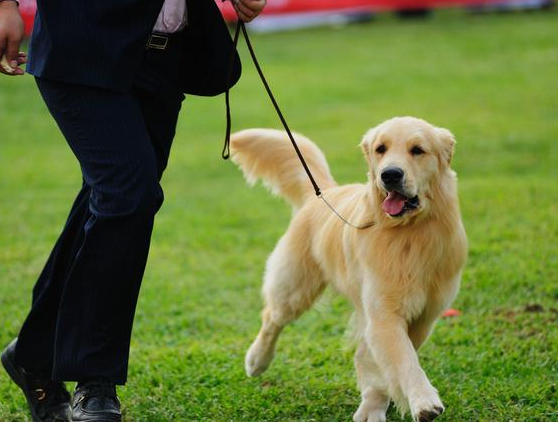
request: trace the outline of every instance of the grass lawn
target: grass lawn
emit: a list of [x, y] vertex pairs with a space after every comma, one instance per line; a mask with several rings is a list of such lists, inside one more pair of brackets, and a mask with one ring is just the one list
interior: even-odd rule
[[[470, 242], [469, 260], [455, 307], [463, 312], [458, 318], [440, 320], [429, 342], [420, 351], [421, 362], [447, 407], [442, 421], [558, 421], [558, 100], [558, 13], [544, 13], [473, 16], [451, 11], [423, 21], [402, 22], [384, 16], [371, 24], [252, 37], [260, 58], [292, 128], [314, 139], [324, 149], [338, 183], [365, 181], [366, 166], [357, 145], [366, 129], [394, 115], [415, 115], [452, 130], [459, 141], [453, 166], [459, 174], [462, 211]], [[224, 127], [224, 101], [191, 97], [185, 101], [169, 167], [162, 182], [167, 199], [157, 218], [151, 252], [135, 319], [128, 387], [120, 390], [127, 421], [349, 421], [359, 402], [350, 348], [344, 335], [351, 312], [348, 302], [329, 291], [316, 307], [287, 329], [280, 340], [276, 361], [260, 379], [247, 379], [243, 369], [243, 355], [259, 328], [261, 277], [266, 257], [289, 222], [290, 208], [261, 188], [248, 189], [238, 169], [219, 158]], [[29, 306], [32, 286], [64, 222], [71, 202], [80, 185], [79, 167], [44, 106], [31, 77], [15, 78], [0, 78], [0, 343], [5, 346], [17, 333]], [[232, 95], [235, 129], [256, 126], [278, 127], [278, 122], [243, 48], [244, 76]], [[0, 370], [0, 421], [26, 421], [25, 402], [17, 389]], [[401, 420], [392, 408], [388, 420]]]

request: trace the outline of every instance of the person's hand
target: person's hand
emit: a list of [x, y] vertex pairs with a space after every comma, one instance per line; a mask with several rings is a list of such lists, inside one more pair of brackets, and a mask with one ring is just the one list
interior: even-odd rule
[[[20, 44], [24, 36], [24, 26], [23, 21], [19, 13], [17, 3], [13, 1], [1, 1], [0, 6], [0, 73], [14, 76], [24, 74], [24, 70], [18, 67], [26, 62], [27, 55], [19, 51]], [[4, 66], [8, 67], [5, 70]]]
[[267, 4], [267, 0], [230, 0], [239, 18], [240, 19], [245, 22], [250, 22], [260, 14], [263, 10]]

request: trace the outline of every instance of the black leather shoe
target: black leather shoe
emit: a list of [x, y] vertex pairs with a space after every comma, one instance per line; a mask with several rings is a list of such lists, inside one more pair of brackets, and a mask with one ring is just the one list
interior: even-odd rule
[[121, 418], [120, 403], [116, 394], [116, 388], [114, 384], [103, 380], [96, 380], [80, 383], [78, 383], [74, 395], [72, 413], [72, 420], [75, 422], [120, 422]]
[[31, 413], [33, 422], [55, 422], [72, 421], [71, 415], [70, 396], [63, 383], [45, 379], [46, 377], [25, 372], [15, 361], [15, 349], [17, 342], [17, 338], [6, 347], [1, 356], [1, 362], [10, 377], [22, 390], [27, 400]]

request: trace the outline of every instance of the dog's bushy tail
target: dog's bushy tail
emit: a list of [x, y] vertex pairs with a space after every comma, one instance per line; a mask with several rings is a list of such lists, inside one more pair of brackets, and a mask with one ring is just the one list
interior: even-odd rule
[[[288, 137], [285, 132], [271, 129], [248, 129], [236, 133], [232, 135], [230, 144], [232, 159], [242, 170], [249, 184], [254, 185], [259, 178], [270, 188], [272, 192], [283, 197], [296, 208], [301, 207], [308, 198], [314, 195], [314, 191], [312, 185]], [[320, 188], [325, 189], [336, 186], [323, 153], [313, 142], [301, 135], [295, 133], [294, 137], [307, 164]]]

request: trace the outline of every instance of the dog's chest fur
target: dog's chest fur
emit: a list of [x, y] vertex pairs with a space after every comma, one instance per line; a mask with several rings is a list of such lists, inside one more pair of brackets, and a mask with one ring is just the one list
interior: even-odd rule
[[[392, 228], [373, 228], [367, 232], [348, 231], [348, 235], [343, 237], [341, 242], [332, 242], [333, 251], [326, 267], [327, 276], [341, 293], [349, 297], [356, 307], [361, 306], [363, 294], [374, 298], [378, 305], [403, 316], [406, 320], [411, 321], [419, 317], [427, 306], [443, 307], [452, 301], [457, 291], [462, 262], [453, 258], [462, 247], [459, 243], [458, 226], [449, 230], [438, 225], [425, 223], [418, 226], [404, 226]], [[334, 259], [342, 254], [344, 260]], [[326, 256], [330, 255], [324, 250]]]

